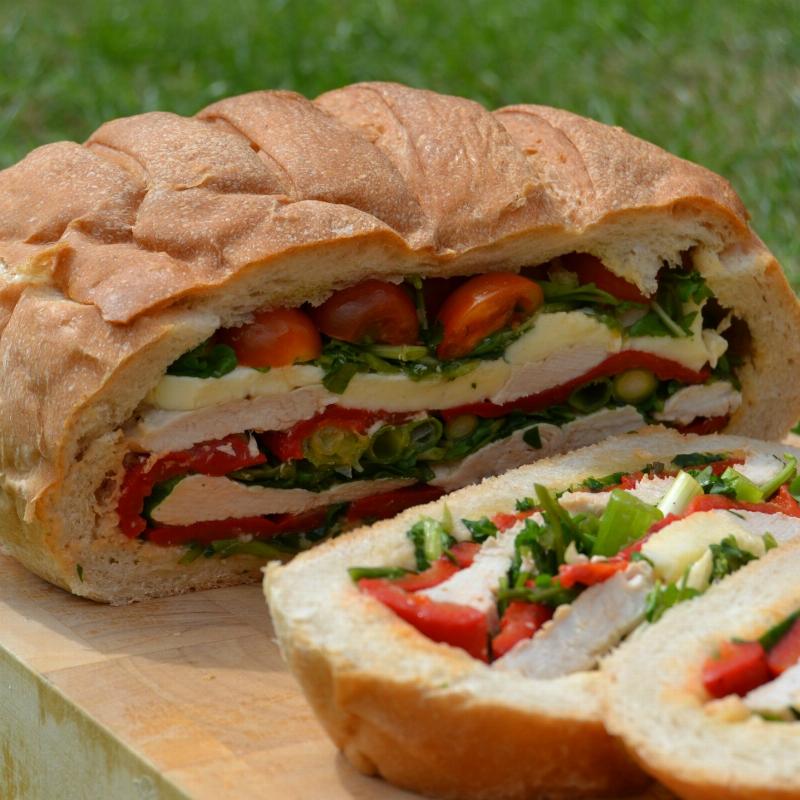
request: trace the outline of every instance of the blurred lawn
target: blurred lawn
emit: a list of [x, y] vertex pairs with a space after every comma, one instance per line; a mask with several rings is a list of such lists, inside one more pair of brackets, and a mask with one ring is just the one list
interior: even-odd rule
[[798, 290], [800, 283], [800, 14], [797, 0], [603, 2], [584, 0], [455, 0], [448, 2], [389, 0], [172, 0], [107, 1], [0, 0], [0, 167], [14, 162], [34, 146], [60, 138], [83, 139], [106, 118], [159, 108], [189, 114], [220, 97], [260, 88], [289, 87], [311, 96], [338, 85], [365, 79], [389, 79], [472, 97], [491, 107], [525, 101], [561, 106], [625, 128], [729, 177], [753, 214], [753, 225], [782, 261]]

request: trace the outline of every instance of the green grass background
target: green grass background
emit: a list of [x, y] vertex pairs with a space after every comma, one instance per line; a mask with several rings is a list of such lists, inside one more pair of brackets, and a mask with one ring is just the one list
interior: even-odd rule
[[556, 105], [618, 125], [728, 176], [751, 211], [754, 227], [782, 261], [795, 287], [800, 289], [800, 8], [798, 0], [590, 2], [586, 0], [465, 0], [449, 2], [397, 0], [174, 0], [109, 0], [0, 0], [0, 167], [14, 162], [36, 145], [62, 138], [82, 140], [105, 119], [158, 108], [189, 114], [219, 97], [260, 88], [287, 87], [311, 96], [344, 83], [368, 79], [388, 79], [471, 97], [491, 107], [523, 101]]

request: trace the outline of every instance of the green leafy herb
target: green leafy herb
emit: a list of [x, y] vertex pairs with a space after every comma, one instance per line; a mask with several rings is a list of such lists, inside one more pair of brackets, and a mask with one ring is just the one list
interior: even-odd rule
[[352, 567], [348, 569], [349, 576], [355, 583], [362, 579], [367, 578], [372, 579], [376, 578], [397, 579], [409, 574], [409, 570], [397, 567]]
[[674, 583], [665, 585], [658, 581], [647, 597], [645, 616], [648, 622], [653, 623], [659, 620], [668, 609], [686, 600], [692, 599], [700, 594], [696, 589]]
[[531, 588], [523, 586], [519, 587], [502, 587], [498, 590], [497, 599], [503, 609], [512, 601], [521, 601], [531, 603], [540, 603], [552, 607], [572, 603], [579, 593], [573, 589], [564, 589], [559, 582], [551, 579], [550, 586]]
[[478, 343], [468, 356], [472, 358], [491, 359], [502, 358], [508, 346], [525, 334], [534, 324], [536, 317], [534, 316], [514, 327], [502, 329], [486, 337]]
[[577, 278], [569, 272], [559, 273], [557, 280], [539, 281], [548, 310], [551, 306], [554, 310], [567, 310], [587, 305], [618, 306], [623, 302], [610, 294], [600, 289], [593, 283], [579, 284]]
[[515, 509], [519, 512], [523, 512], [535, 510], [536, 506], [534, 499], [530, 497], [526, 497], [521, 499], [516, 500], [515, 505]]
[[152, 514], [156, 507], [166, 499], [172, 492], [177, 485], [187, 476], [185, 475], [180, 475], [155, 484], [151, 492], [144, 500], [142, 515], [151, 525], [155, 524], [152, 518]]
[[477, 520], [462, 519], [462, 522], [470, 533], [472, 541], [480, 543], [485, 542], [488, 538], [496, 536], [499, 528], [485, 516]]
[[235, 369], [238, 363], [234, 350], [226, 344], [215, 344], [209, 339], [181, 356], [168, 367], [167, 374], [171, 375], [204, 378], [219, 378]]
[[77, 564], [76, 565], [76, 572], [78, 577], [81, 582], [84, 582], [84, 570], [83, 566], [79, 563]]
[[676, 466], [682, 469], [703, 466], [725, 460], [729, 457], [727, 454], [704, 452], [689, 453], [679, 454], [672, 458], [672, 463]]
[[758, 557], [744, 549], [740, 548], [734, 536], [727, 536], [720, 543], [710, 545], [713, 562], [711, 577], [712, 582], [718, 581], [736, 571]]
[[623, 472], [617, 472], [598, 478], [590, 477], [570, 489], [570, 491], [578, 491], [583, 490], [595, 493], [603, 491], [609, 487], [618, 485], [622, 479], [627, 473]]
[[541, 449], [542, 445], [541, 439], [538, 426], [533, 426], [523, 432], [523, 441], [531, 447], [535, 449]]
[[766, 651], [771, 650], [789, 631], [800, 617], [800, 610], [798, 610], [776, 625], [771, 628], [765, 633], [758, 640]]
[[441, 523], [429, 517], [424, 517], [407, 530], [407, 536], [414, 546], [414, 551], [417, 568], [421, 572], [427, 569], [441, 556], [455, 544], [455, 540], [445, 529]]

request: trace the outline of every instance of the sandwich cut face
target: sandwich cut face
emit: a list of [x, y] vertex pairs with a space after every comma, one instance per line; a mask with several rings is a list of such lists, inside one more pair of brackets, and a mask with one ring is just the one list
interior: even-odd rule
[[[523, 797], [532, 792], [583, 790], [586, 794], [631, 791], [642, 776], [613, 750], [611, 737], [602, 730], [604, 685], [600, 664], [648, 629], [657, 629], [673, 610], [725, 585], [731, 575], [745, 570], [774, 550], [800, 542], [800, 483], [796, 451], [786, 452], [737, 438], [653, 432], [615, 439], [570, 455], [513, 471], [476, 489], [465, 489], [421, 510], [412, 509], [379, 530], [358, 532], [315, 559], [309, 553], [288, 567], [269, 569], [264, 587], [287, 659], [335, 741], [357, 766], [366, 764], [398, 784], [444, 796], [480, 796], [481, 791]], [[475, 745], [467, 734], [453, 738], [450, 756], [444, 746], [436, 753], [436, 769], [445, 769], [445, 778], [422, 777], [411, 765], [425, 753], [413, 752], [401, 768], [392, 763], [372, 732], [390, 725], [399, 740], [408, 733], [400, 716], [377, 710], [407, 690], [428, 704], [441, 694], [451, 698], [448, 723], [454, 730], [479, 707], [497, 721], [514, 709], [527, 715], [529, 738], [553, 764], [570, 764], [572, 770], [529, 772], [510, 761], [480, 785], [470, 785], [446, 765], [454, 754]], [[742, 686], [744, 716], [755, 712], [793, 721], [800, 624], [792, 613], [761, 638], [770, 644], [742, 645], [742, 649], [760, 648], [763, 680], [744, 686], [758, 668], [733, 656], [711, 659], [707, 668], [719, 687]], [[320, 694], [310, 682], [304, 659], [318, 647], [342, 701]], [[330, 619], [311, 620], [311, 607], [321, 603], [337, 609], [345, 619], [329, 636], [324, 630]], [[557, 719], [564, 740], [581, 742], [551, 752], [543, 741], [551, 719]], [[298, 598], [311, 579], [318, 582], [317, 596], [305, 605]], [[585, 760], [587, 747], [606, 753], [607, 766]], [[491, 742], [482, 741], [484, 759], [504, 761]], [[338, 652], [335, 640], [355, 636], [350, 653]], [[387, 675], [380, 651], [388, 651], [398, 674]], [[336, 721], [352, 714], [358, 721], [343, 727]], [[351, 681], [349, 670], [375, 678]], [[377, 693], [369, 702], [360, 690]], [[770, 684], [778, 668], [786, 673]], [[326, 704], [337, 706], [333, 717]]]
[[240, 554], [285, 558], [347, 528], [379, 519], [520, 464], [659, 421], [682, 431], [708, 432], [724, 428], [742, 403], [736, 371], [750, 345], [746, 326], [717, 301], [686, 253], [683, 265], [663, 265], [655, 292], [649, 296], [611, 272], [594, 255], [573, 253], [524, 270], [449, 279], [410, 277], [401, 283], [367, 280], [333, 293], [322, 305], [259, 311], [243, 326], [223, 329], [175, 361], [136, 411], [126, 429], [130, 450], [116, 505], [122, 533], [161, 546], [180, 547], [180, 561]]
[[265, 558], [284, 558], [344, 529], [392, 513], [516, 465], [656, 422], [680, 429], [781, 436], [800, 412], [794, 382], [800, 307], [773, 257], [750, 229], [741, 201], [724, 179], [612, 127], [544, 106], [515, 106], [491, 112], [468, 100], [386, 83], [347, 86], [311, 101], [291, 92], [263, 91], [218, 102], [189, 118], [157, 111], [104, 124], [82, 145], [65, 142], [44, 146], [0, 174], [0, 532], [4, 548], [44, 577], [76, 593], [115, 603], [257, 579]]

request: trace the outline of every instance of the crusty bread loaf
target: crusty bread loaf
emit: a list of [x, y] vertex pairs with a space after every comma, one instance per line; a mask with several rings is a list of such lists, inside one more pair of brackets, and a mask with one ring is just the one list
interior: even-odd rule
[[651, 292], [660, 266], [693, 248], [696, 264], [721, 303], [749, 325], [753, 349], [740, 373], [744, 399], [728, 430], [768, 437], [782, 436], [800, 411], [794, 385], [800, 311], [776, 261], [747, 225], [745, 209], [725, 180], [624, 132], [560, 110], [520, 105], [490, 113], [472, 101], [376, 82], [346, 87], [311, 101], [287, 91], [259, 92], [218, 102], [191, 118], [152, 112], [106, 123], [83, 145], [65, 142], [46, 145], [0, 176], [0, 543], [38, 574], [78, 594], [114, 603], [254, 579], [259, 565], [254, 558], [202, 559], [177, 568], [174, 551], [120, 536], [114, 511], [126, 448], [121, 428], [173, 360], [221, 327], [243, 322], [254, 309], [319, 301], [335, 289], [372, 276], [451, 275], [514, 269], [577, 250], [596, 254], [612, 271]]
[[[271, 563], [265, 575], [265, 591], [284, 657], [330, 737], [360, 771], [379, 774], [398, 785], [432, 795], [457, 798], [601, 797], [633, 792], [647, 781], [603, 725], [604, 675], [598, 671], [580, 672], [550, 680], [536, 680], [492, 669], [461, 650], [431, 641], [377, 602], [361, 594], [348, 576], [347, 567], [401, 565], [409, 556], [408, 528], [423, 515], [442, 518], [445, 502], [455, 518], [475, 518], [513, 509], [515, 500], [530, 494], [535, 481], [557, 491], [582, 480], [619, 471], [634, 471], [653, 461], [668, 462], [676, 453], [717, 451], [746, 456], [751, 453], [783, 454], [788, 448], [730, 436], [685, 436], [655, 428], [644, 434], [616, 437], [561, 457], [544, 460], [458, 491], [437, 502], [403, 512], [398, 517], [352, 533], [301, 556], [285, 567]], [[647, 693], [646, 681], [638, 691]]]
[[800, 796], [800, 722], [769, 722], [756, 715], [737, 721], [706, 711], [707, 696], [701, 682], [701, 666], [722, 642], [737, 638], [754, 640], [800, 607], [800, 543], [791, 543], [742, 569], [711, 592], [672, 611], [659, 624], [646, 629], [604, 663], [603, 670], [608, 679], [607, 722], [611, 731], [622, 737], [641, 766], [686, 800], [795, 800]]

